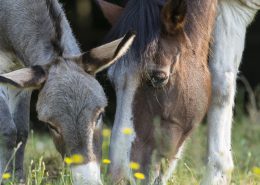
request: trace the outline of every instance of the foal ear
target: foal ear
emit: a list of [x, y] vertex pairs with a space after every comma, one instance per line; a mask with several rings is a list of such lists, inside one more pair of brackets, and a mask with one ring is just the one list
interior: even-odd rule
[[39, 88], [42, 83], [45, 82], [46, 78], [47, 78], [47, 74], [42, 66], [34, 66], [30, 68], [23, 68], [9, 73], [3, 74], [0, 75], [0, 83], [6, 84], [8, 85], [12, 85], [18, 88]]
[[134, 40], [136, 34], [132, 32], [128, 32], [124, 37], [101, 46], [93, 49], [88, 52], [84, 53], [81, 57], [81, 64], [86, 72], [94, 75], [99, 72], [113, 64], [115, 62], [121, 57], [125, 54], [132, 44]]
[[185, 19], [187, 11], [187, 4], [186, 0], [168, 0], [162, 10], [162, 21], [164, 25], [165, 29], [166, 32], [170, 33], [174, 33], [179, 30], [184, 28]]
[[121, 15], [123, 11], [123, 8], [115, 4], [110, 3], [103, 0], [97, 0], [98, 4], [99, 4], [102, 11], [104, 15], [111, 25], [114, 25], [117, 21], [118, 19]]

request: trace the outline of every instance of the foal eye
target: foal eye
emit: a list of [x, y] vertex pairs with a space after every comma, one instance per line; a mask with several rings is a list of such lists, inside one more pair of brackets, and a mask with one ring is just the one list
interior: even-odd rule
[[168, 83], [168, 79], [169, 79], [166, 73], [165, 73], [161, 71], [154, 71], [149, 74], [149, 79], [150, 85], [151, 85], [156, 88], [158, 88], [162, 87]]

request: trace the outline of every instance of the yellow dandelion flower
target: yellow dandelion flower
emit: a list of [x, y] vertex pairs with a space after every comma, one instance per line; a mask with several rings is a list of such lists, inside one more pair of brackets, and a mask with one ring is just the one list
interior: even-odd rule
[[84, 161], [84, 157], [82, 155], [78, 154], [75, 154], [71, 156], [72, 162], [75, 164], [82, 164]]
[[111, 130], [109, 129], [103, 129], [102, 133], [103, 137], [110, 137], [111, 133]]
[[69, 165], [73, 163], [72, 159], [70, 157], [66, 157], [65, 156], [64, 161], [67, 165]]
[[257, 175], [260, 175], [260, 167], [253, 167], [252, 170], [253, 173]]
[[133, 133], [133, 129], [131, 128], [124, 128], [122, 131], [123, 134], [127, 135], [131, 135]]
[[140, 164], [135, 162], [130, 162], [129, 167], [134, 170], [139, 170], [140, 168]]
[[135, 178], [142, 180], [146, 179], [145, 178], [145, 175], [142, 173], [139, 172], [134, 174]]
[[103, 163], [106, 164], [110, 164], [112, 162], [108, 159], [103, 159]]
[[6, 180], [10, 178], [11, 176], [11, 174], [9, 173], [4, 173], [2, 176], [3, 179]]

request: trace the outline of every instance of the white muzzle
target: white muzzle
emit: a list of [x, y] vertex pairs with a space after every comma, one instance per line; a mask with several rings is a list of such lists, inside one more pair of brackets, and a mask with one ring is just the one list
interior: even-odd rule
[[73, 184], [76, 185], [102, 185], [102, 184], [100, 176], [100, 167], [98, 163], [96, 162], [89, 162], [89, 163], [82, 165], [72, 166], [71, 168], [73, 180]]

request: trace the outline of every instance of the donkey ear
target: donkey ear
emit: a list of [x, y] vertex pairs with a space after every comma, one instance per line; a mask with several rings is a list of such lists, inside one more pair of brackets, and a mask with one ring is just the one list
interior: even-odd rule
[[30, 68], [25, 68], [14, 71], [9, 73], [3, 74], [0, 75], [0, 83], [3, 83], [9, 85], [9, 84], [14, 86], [18, 88], [37, 88], [45, 81], [47, 77], [47, 73], [46, 73], [44, 68], [40, 66], [34, 66]]
[[183, 29], [185, 21], [185, 19], [187, 11], [187, 4], [186, 0], [168, 0], [164, 7], [163, 6], [162, 15], [162, 21], [164, 25], [165, 29], [166, 32], [170, 33], [174, 33], [178, 30]]
[[81, 64], [86, 72], [94, 75], [99, 72], [113, 64], [115, 62], [121, 57], [125, 54], [132, 44], [134, 40], [136, 34], [132, 32], [128, 32], [124, 37], [101, 46], [93, 49], [88, 52], [84, 53], [81, 57]]
[[114, 25], [117, 21], [118, 19], [121, 15], [123, 11], [123, 8], [115, 4], [110, 3], [103, 0], [97, 0], [98, 4], [99, 4], [102, 11], [104, 15], [111, 25]]

